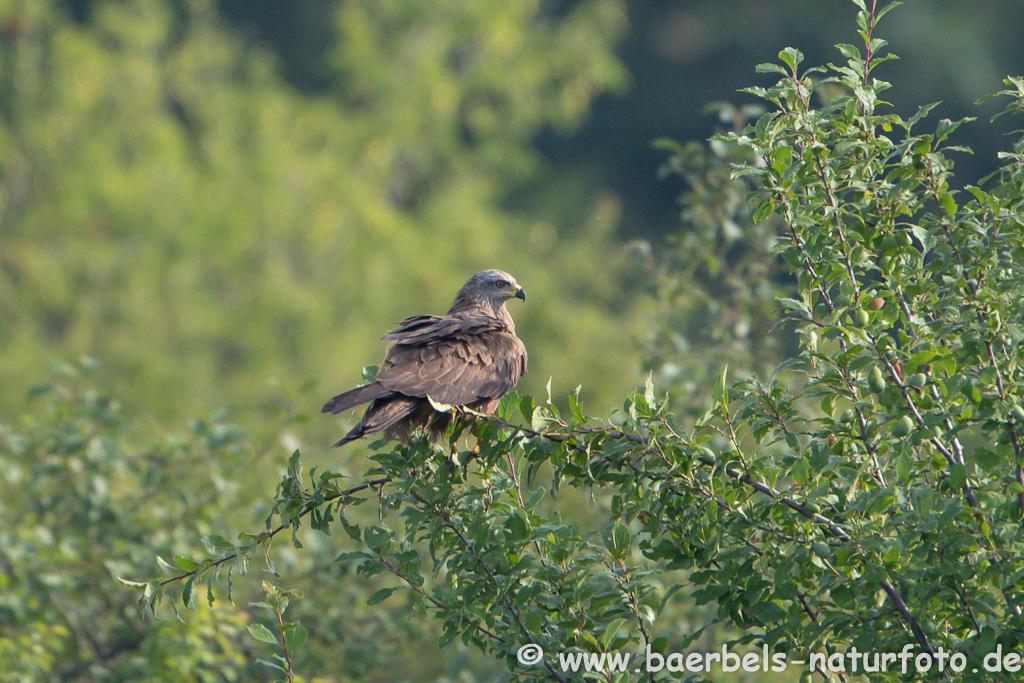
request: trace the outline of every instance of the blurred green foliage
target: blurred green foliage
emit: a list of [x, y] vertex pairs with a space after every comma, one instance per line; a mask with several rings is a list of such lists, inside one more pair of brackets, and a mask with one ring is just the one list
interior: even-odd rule
[[0, 679], [10, 681], [82, 680], [245, 680], [252, 665], [237, 636], [249, 618], [240, 608], [201, 611], [186, 623], [169, 619], [147, 624], [133, 596], [114, 589], [118, 576], [152, 566], [154, 552], [169, 560], [184, 547], [196, 550], [196, 529], [223, 532], [246, 495], [238, 479], [251, 455], [239, 429], [225, 421], [195, 421], [187, 432], [163, 435], [98, 387], [95, 363], [87, 362], [80, 366], [55, 366], [52, 381], [33, 387], [32, 414], [15, 424], [0, 424], [0, 463], [4, 492], [0, 513], [5, 521], [0, 537], [0, 659], [4, 664]]
[[[556, 399], [580, 383], [595, 414], [637, 384], [638, 366], [672, 391], [670, 407], [689, 423], [710, 408], [714, 420], [731, 420], [721, 364], [738, 374], [768, 373], [785, 357], [812, 352], [791, 327], [768, 334], [778, 295], [796, 301], [797, 276], [774, 256], [783, 217], [746, 210], [757, 174], [733, 178], [731, 165], [759, 162], [738, 140], [649, 146], [719, 92], [690, 83], [694, 55], [702, 54], [718, 88], [748, 76], [724, 55], [731, 44], [765, 50], [779, 30], [761, 3], [680, 5], [593, 0], [574, 2], [239, 2], [206, 0], [0, 0], [0, 574], [0, 680], [268, 680], [276, 674], [260, 658], [316, 680], [493, 680], [508, 667], [457, 639], [493, 595], [480, 576], [480, 556], [448, 525], [439, 536], [468, 578], [462, 588], [413, 564], [417, 524], [437, 523], [436, 510], [411, 495], [422, 471], [388, 490], [342, 495], [366, 468], [361, 448], [322, 452], [340, 426], [315, 414], [323, 395], [358, 382], [360, 366], [379, 360], [389, 323], [412, 313], [443, 310], [467, 274], [488, 266], [511, 270], [530, 292], [529, 304], [513, 312], [532, 355], [523, 393], [539, 394], [551, 375]], [[593, 584], [553, 566], [548, 579], [585, 604], [603, 647], [623, 645], [634, 619], [657, 607], [661, 642], [710, 648], [749, 624], [749, 606], [734, 594], [699, 607], [639, 563], [635, 529], [673, 541], [645, 549], [660, 562], [709, 529], [708, 485], [739, 496], [735, 473], [682, 443], [663, 451], [694, 466], [684, 479], [686, 511], [670, 488], [662, 501], [625, 472], [644, 457], [635, 443], [584, 430], [573, 437], [586, 454], [544, 437], [508, 438], [488, 424], [482, 485], [467, 489], [462, 472], [430, 459], [432, 492], [471, 522], [480, 542], [516, 551], [494, 566], [525, 572], [533, 557], [576, 562]], [[164, 593], [157, 620], [140, 614], [120, 578], [173, 577], [202, 569], [233, 597], [208, 609], [206, 583]], [[664, 406], [646, 393], [631, 397], [614, 420], [657, 431], [669, 427]], [[950, 9], [923, 3], [895, 22], [896, 33], [939, 46], [942, 27], [923, 32], [913, 18], [942, 16]], [[577, 428], [587, 422], [575, 395], [565, 403], [517, 406], [527, 419], [553, 425], [559, 406]], [[458, 600], [431, 612], [416, 591], [399, 593], [378, 559], [394, 555], [396, 568], [428, 594]], [[738, 134], [758, 114], [752, 107], [715, 106], [719, 127]], [[422, 449], [378, 454], [376, 467], [406, 475], [407, 459], [428, 457]], [[867, 405], [894, 435], [899, 396], [883, 387], [885, 406]], [[316, 529], [266, 543], [273, 522], [306, 520]], [[769, 7], [775, 19], [828, 11], [818, 2]], [[348, 527], [321, 515], [316, 492], [329, 494]], [[544, 621], [530, 573], [523, 577], [523, 603]], [[521, 489], [553, 475], [558, 500]], [[895, 244], [880, 247], [901, 269], [917, 257]], [[678, 231], [678, 208], [646, 199], [681, 192], [684, 228]], [[661, 529], [649, 504], [666, 505], [678, 522]], [[909, 455], [886, 442], [901, 478], [909, 474]], [[944, 44], [926, 64], [947, 64], [962, 54]], [[899, 317], [893, 307], [863, 322], [879, 329]], [[319, 478], [310, 478], [290, 456], [299, 446]], [[934, 461], [921, 486], [951, 480]], [[637, 68], [644, 49], [660, 53], [659, 67]], [[720, 591], [714, 572], [701, 574], [706, 598]], [[487, 619], [506, 619], [499, 601], [487, 603]], [[504, 500], [478, 519], [487, 492]], [[979, 74], [977, 50], [958, 67]], [[986, 434], [1010, 434], [1007, 421], [995, 420]], [[814, 39], [831, 41], [831, 23], [820, 23]], [[742, 514], [730, 522], [736, 534], [751, 531]], [[551, 518], [550, 537], [526, 538]], [[1018, 515], [1013, 499], [993, 519]], [[408, 515], [400, 525], [388, 516], [403, 504]], [[782, 464], [806, 478], [800, 459]], [[909, 425], [927, 453], [929, 436]], [[228, 546], [238, 555], [213, 567]], [[974, 532], [958, 519], [960, 541]], [[994, 451], [979, 450], [995, 472]], [[645, 237], [621, 247], [621, 234]], [[632, 83], [641, 100], [623, 97]]]
[[530, 306], [517, 314], [532, 351], [531, 381], [538, 388], [559, 365], [577, 366], [605, 400], [634, 383], [631, 336], [638, 328], [637, 306], [623, 288], [629, 274], [612, 238], [616, 221], [598, 206], [567, 232], [502, 206], [509, 190], [543, 163], [529, 143], [544, 125], [570, 130], [584, 118], [594, 97], [625, 82], [610, 47], [623, 28], [622, 8], [613, 0], [585, 2], [561, 18], [543, 16], [527, 3], [344, 3], [334, 19], [343, 38], [331, 55], [343, 86], [314, 97], [302, 97], [282, 81], [268, 52], [247, 46], [224, 27], [211, 1], [176, 6], [154, 1], [94, 3], [89, 24], [75, 23], [56, 3], [7, 1], [0, 9], [15, 39], [2, 42], [0, 86], [5, 94], [0, 129], [0, 319], [0, 404], [10, 410], [20, 402], [21, 392], [52, 358], [87, 354], [102, 358], [125, 383], [124, 391], [160, 415], [174, 415], [208, 395], [219, 403], [259, 399], [269, 380], [295, 385], [313, 377], [344, 385], [383, 351], [378, 339], [393, 321], [421, 311], [442, 310], [469, 273], [495, 266], [515, 273], [531, 293]]
[[[792, 295], [796, 282], [781, 261], [774, 256], [783, 224], [777, 218], [769, 216], [753, 219], [747, 202], [759, 184], [747, 176], [735, 176], [735, 167], [759, 163], [752, 150], [718, 136], [708, 144], [659, 140], [656, 144], [671, 154], [660, 171], [662, 176], [678, 175], [684, 177], [688, 189], [679, 198], [684, 223], [689, 228], [665, 238], [664, 248], [658, 249], [646, 240], [632, 240], [628, 249], [646, 266], [656, 307], [643, 348], [643, 368], [651, 373], [659, 386], [671, 387], [674, 412], [694, 418], [711, 407], [712, 397], [708, 390], [718, 380], [722, 367], [727, 366], [738, 376], [769, 374], [782, 360], [796, 352], [795, 338], [788, 329], [769, 334], [777, 316], [777, 297]], [[723, 132], [738, 132], [765, 112], [762, 106], [735, 107], [721, 102], [709, 107], [716, 112]]]

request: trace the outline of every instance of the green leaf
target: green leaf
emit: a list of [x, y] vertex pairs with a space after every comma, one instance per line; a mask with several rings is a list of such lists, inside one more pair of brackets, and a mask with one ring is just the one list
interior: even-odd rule
[[195, 575], [188, 578], [183, 587], [182, 594], [182, 602], [186, 609], [193, 610], [194, 608], [194, 597], [193, 590]]
[[956, 463], [951, 467], [950, 478], [950, 486], [955, 490], [961, 489], [967, 481], [967, 471], [965, 466], [960, 463]]
[[374, 555], [361, 551], [342, 552], [335, 558], [334, 562], [338, 563], [345, 564], [367, 560], [372, 560], [376, 559]]
[[550, 406], [538, 406], [533, 410], [533, 415], [530, 421], [531, 428], [535, 431], [542, 431], [550, 425], [551, 419], [548, 413]]
[[509, 516], [504, 527], [509, 530], [512, 541], [518, 543], [528, 541], [530, 537], [529, 525], [523, 515], [517, 511]]
[[957, 210], [957, 205], [951, 194], [945, 193], [940, 196], [940, 203], [947, 217], [952, 219], [956, 216]]
[[172, 562], [175, 567], [184, 571], [193, 571], [199, 568], [200, 565], [194, 561], [180, 556], [175, 556], [172, 561]]
[[800, 457], [794, 461], [791, 470], [791, 474], [796, 481], [805, 487], [809, 481], [810, 465], [806, 458]]
[[210, 554], [218, 557], [235, 551], [237, 547], [222, 536], [218, 535], [207, 535], [200, 540]]
[[379, 604], [391, 596], [395, 592], [402, 589], [398, 587], [391, 587], [389, 588], [384, 588], [376, 591], [368, 598], [367, 603], [368, 606]]
[[803, 318], [809, 319], [812, 317], [810, 309], [806, 303], [789, 298], [781, 297], [777, 299], [778, 303], [784, 307], [785, 309], [800, 313]]
[[875, 14], [875, 21], [877, 26], [878, 21], [883, 17], [890, 11], [895, 8], [901, 6], [903, 3], [899, 1], [894, 1], [877, 10]]
[[729, 399], [728, 395], [727, 382], [728, 365], [725, 365], [719, 378], [716, 382], [712, 391], [712, 397], [716, 406], [725, 411], [728, 407]]
[[792, 72], [796, 72], [797, 68], [804, 58], [801, 52], [794, 48], [789, 48], [787, 47], [778, 54], [779, 59], [788, 66]]
[[896, 463], [896, 474], [899, 481], [906, 481], [910, 473], [912, 464], [910, 459], [906, 453], [902, 453]]
[[354, 540], [360, 540], [362, 536], [362, 533], [358, 524], [351, 523], [343, 513], [339, 518], [339, 519], [348, 536]]
[[454, 406], [436, 401], [428, 395], [427, 398], [432, 408], [437, 411], [442, 413], [446, 413], [450, 412], [454, 410]]
[[535, 407], [534, 399], [529, 395], [522, 397], [519, 403], [519, 410], [524, 419], [528, 422], [532, 422], [534, 418]]
[[250, 634], [257, 640], [264, 643], [276, 645], [280, 644], [274, 634], [266, 627], [262, 624], [258, 623], [254, 623], [247, 626]]
[[996, 473], [1000, 465], [1005, 462], [1005, 458], [995, 451], [987, 448], [979, 447], [974, 454], [975, 461], [980, 468], [988, 473]]
[[760, 202], [751, 219], [756, 223], [764, 222], [773, 212], [775, 208], [774, 200], [767, 198]]
[[293, 653], [304, 645], [308, 638], [308, 634], [307, 630], [301, 623], [295, 622], [294, 627], [284, 632], [284, 639], [289, 651]]
[[370, 383], [376, 382], [376, 378], [379, 371], [379, 365], [367, 365], [362, 368], [362, 378], [365, 382]]
[[759, 117], [759, 118], [755, 125], [755, 134], [758, 140], [764, 140], [767, 127], [774, 117], [774, 113], [768, 112]]
[[604, 629], [599, 645], [604, 650], [612, 650], [612, 644], [619, 631], [629, 621], [624, 618], [619, 618], [609, 623]]
[[845, 58], [852, 60], [859, 61], [862, 59], [861, 54], [858, 48], [852, 45], [846, 44], [839, 44], [835, 46]]
[[288, 463], [288, 473], [298, 482], [301, 478], [301, 474], [300, 453], [299, 449], [295, 449], [289, 458]]
[[773, 63], [762, 63], [755, 66], [755, 73], [776, 73], [787, 77], [790, 74], [784, 68], [777, 64]]
[[622, 559], [626, 557], [630, 551], [631, 539], [631, 535], [628, 528], [621, 520], [617, 520], [613, 526], [605, 530], [603, 534], [603, 538], [605, 546], [615, 558]]
[[749, 613], [756, 617], [764, 623], [769, 623], [776, 622], [782, 619], [786, 616], [786, 611], [775, 601], [761, 601], [754, 604], [749, 607]]
[[370, 526], [365, 529], [363, 533], [363, 539], [367, 546], [380, 555], [386, 554], [391, 542], [391, 535], [387, 530], [377, 526]]
[[579, 400], [579, 396], [583, 385], [578, 385], [574, 391], [569, 394], [569, 403], [570, 411], [574, 419], [579, 423], [585, 423], [586, 421], [583, 415]]
[[[281, 662], [274, 662], [261, 658], [256, 660], [256, 662], [270, 668], [278, 670], [288, 675], [287, 661], [281, 659]], [[284, 683], [281, 681], [277, 681], [274, 683]]]
[[501, 398], [496, 413], [500, 420], [510, 422], [513, 418], [520, 400], [518, 394], [514, 391], [510, 391]]

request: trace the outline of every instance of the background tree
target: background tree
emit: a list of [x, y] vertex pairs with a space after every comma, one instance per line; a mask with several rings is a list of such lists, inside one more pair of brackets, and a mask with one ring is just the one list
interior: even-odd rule
[[[535, 296], [520, 328], [533, 330], [536, 377], [547, 376], [557, 360], [590, 367], [616, 394], [635, 383], [628, 357], [601, 351], [639, 326], [637, 311], [621, 294], [628, 274], [610, 237], [615, 223], [600, 210], [579, 219], [572, 235], [503, 206], [510, 187], [541, 163], [530, 139], [544, 126], [573, 129], [599, 91], [621, 88], [625, 77], [610, 48], [622, 26], [621, 6], [610, 0], [594, 0], [555, 17], [522, 4], [488, 2], [411, 5], [348, 3], [337, 8], [338, 45], [331, 56], [339, 87], [312, 97], [298, 97], [276, 74], [273, 59], [224, 28], [213, 3], [91, 3], [87, 25], [65, 16], [57, 2], [9, 3], [5, 16], [16, 26], [4, 52], [3, 232], [0, 236], [1, 371], [7, 379], [0, 401], [9, 408], [53, 357], [100, 356], [125, 380], [124, 390], [163, 416], [180, 415], [196, 397], [218, 392], [227, 403], [274, 395], [265, 381], [301, 383], [343, 363], [350, 377], [381, 352], [376, 341], [389, 322], [437, 305], [472, 272], [495, 266], [522, 273], [541, 260], [549, 266], [528, 278]], [[570, 347], [553, 321], [557, 316], [581, 333]]]

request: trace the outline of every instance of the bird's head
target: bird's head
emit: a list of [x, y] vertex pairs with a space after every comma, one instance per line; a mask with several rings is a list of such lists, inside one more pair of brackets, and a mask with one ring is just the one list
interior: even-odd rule
[[497, 312], [508, 299], [513, 298], [525, 300], [526, 296], [525, 290], [516, 282], [515, 278], [507, 273], [491, 269], [474, 274], [459, 291], [456, 296], [452, 308], [453, 312], [465, 306], [476, 305], [483, 303], [489, 304]]

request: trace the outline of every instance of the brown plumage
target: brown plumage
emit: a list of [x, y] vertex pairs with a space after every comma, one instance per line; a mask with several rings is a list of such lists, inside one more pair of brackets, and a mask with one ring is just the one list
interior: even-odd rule
[[429, 401], [468, 409], [487, 414], [493, 412], [502, 396], [515, 386], [527, 369], [527, 352], [521, 340], [516, 336], [514, 323], [504, 304], [512, 297], [525, 300], [525, 292], [509, 274], [496, 270], [488, 270], [473, 275], [456, 295], [452, 306], [444, 316], [420, 315], [408, 318], [382, 339], [391, 341], [374, 383], [335, 396], [323, 406], [322, 412], [339, 413], [364, 403], [370, 403], [359, 424], [334, 445], [339, 446], [366, 435], [382, 432], [389, 438], [400, 438], [404, 443], [417, 428], [427, 429], [435, 439], [443, 434], [453, 415], [435, 410]]

